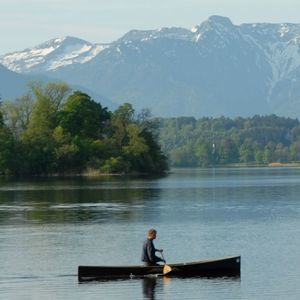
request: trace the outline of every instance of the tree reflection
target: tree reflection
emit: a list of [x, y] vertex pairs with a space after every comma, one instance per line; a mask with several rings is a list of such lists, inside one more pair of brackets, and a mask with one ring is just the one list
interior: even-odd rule
[[25, 181], [19, 180], [7, 182], [0, 181], [0, 224], [9, 223], [37, 223], [41, 224], [58, 223], [69, 223], [96, 222], [100, 223], [120, 221], [133, 221], [144, 216], [147, 202], [153, 199], [158, 199], [161, 191], [156, 184], [156, 180], [152, 179], [150, 182], [145, 178], [134, 179], [109, 177], [111, 178], [42, 178], [29, 181]]

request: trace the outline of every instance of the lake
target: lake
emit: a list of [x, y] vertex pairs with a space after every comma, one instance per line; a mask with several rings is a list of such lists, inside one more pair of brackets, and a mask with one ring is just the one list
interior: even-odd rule
[[[18, 180], [0, 179], [0, 299], [9, 299], [179, 299], [300, 299], [300, 168], [218, 168], [214, 169], [174, 169], [167, 177], [139, 177], [43, 178], [28, 180]], [[236, 255], [241, 255], [241, 278], [158, 278], [115, 280], [85, 283], [77, 283], [77, 265], [127, 265], [140, 263], [141, 247], [147, 231], [151, 226], [159, 231], [154, 246], [164, 249], [164, 255], [168, 263], [182, 262]]]

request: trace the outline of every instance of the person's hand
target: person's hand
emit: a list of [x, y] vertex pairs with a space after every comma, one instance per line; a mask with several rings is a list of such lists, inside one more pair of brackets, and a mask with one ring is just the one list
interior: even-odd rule
[[157, 249], [158, 252], [162, 253], [163, 251], [163, 249]]

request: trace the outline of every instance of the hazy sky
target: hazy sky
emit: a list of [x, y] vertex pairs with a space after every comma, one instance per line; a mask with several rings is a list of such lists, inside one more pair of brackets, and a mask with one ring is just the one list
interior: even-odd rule
[[295, 23], [300, 23], [300, 0], [0, 0], [0, 55], [9, 52], [22, 50], [28, 47], [32, 47], [52, 38], [66, 36], [75, 36], [93, 42], [110, 42], [120, 37], [131, 29], [153, 29], [176, 26], [190, 28], [202, 22], [212, 15], [220, 15], [229, 17], [234, 24], [257, 22], [263, 22], [282, 23], [286, 22]]

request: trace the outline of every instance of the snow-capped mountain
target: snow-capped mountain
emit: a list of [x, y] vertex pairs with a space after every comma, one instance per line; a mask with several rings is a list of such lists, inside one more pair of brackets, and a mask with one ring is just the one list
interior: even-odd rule
[[214, 16], [191, 29], [177, 28], [164, 28], [144, 31], [132, 30], [116, 41], [110, 44], [93, 44], [75, 38], [55, 39], [34, 48], [1, 56], [0, 62], [8, 68], [21, 73], [39, 73], [48, 75], [70, 83], [83, 86], [120, 104], [126, 101], [132, 103], [136, 109], [149, 107], [154, 115], [167, 116], [189, 115], [200, 116], [215, 116], [220, 115], [231, 116], [275, 113], [283, 116], [300, 117], [300, 24], [270, 24], [266, 23], [234, 25], [227, 17]]
[[23, 51], [8, 54], [4, 56], [0, 57], [0, 62], [5, 66], [11, 70], [20, 73], [39, 73], [54, 70], [67, 65], [78, 63], [84, 63], [92, 59], [100, 52], [107, 47], [105, 44], [93, 44], [83, 40], [73, 37], [65, 37], [63, 38], [56, 38], [41, 44], [33, 48], [27, 49]]

